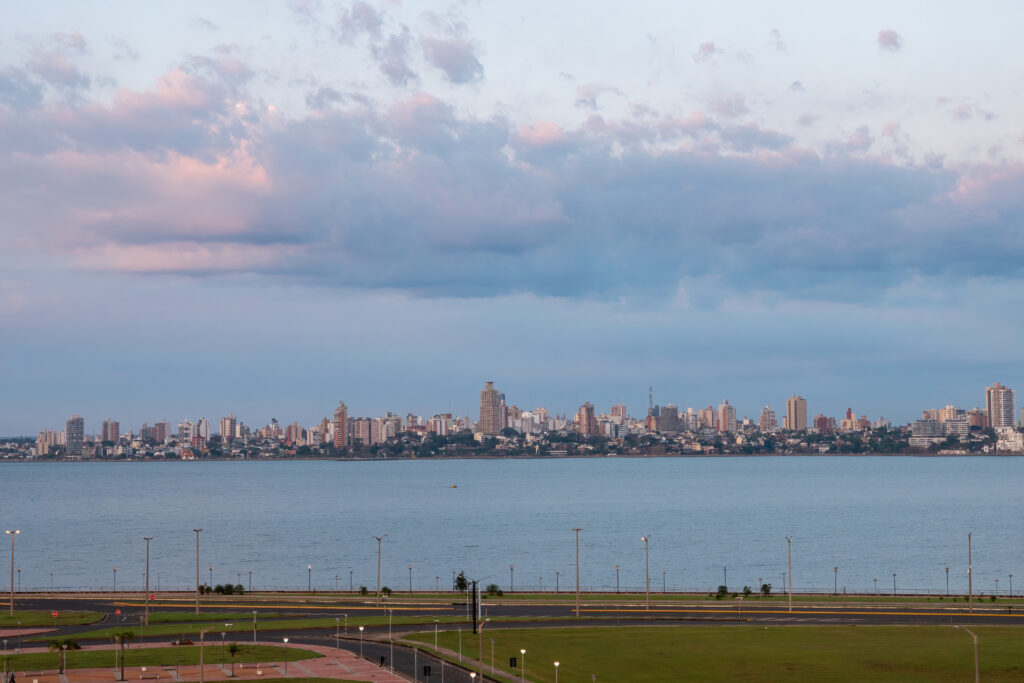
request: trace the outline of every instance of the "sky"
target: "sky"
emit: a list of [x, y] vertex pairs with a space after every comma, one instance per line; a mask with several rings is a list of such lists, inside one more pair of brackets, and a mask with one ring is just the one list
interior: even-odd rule
[[788, 395], [805, 396], [809, 415], [853, 412], [906, 423], [927, 407], [983, 405], [986, 384], [1021, 386], [1024, 280], [1024, 122], [1024, 62], [1017, 47], [1024, 6], [1013, 2], [867, 2], [841, 7], [815, 2], [629, 3], [247, 2], [24, 2], [6, 8], [0, 41], [0, 435], [33, 434], [81, 413], [91, 433], [109, 416], [131, 430], [146, 422], [235, 414], [254, 427], [271, 420], [315, 424], [343, 399], [353, 415], [455, 412], [475, 416], [482, 383], [493, 380], [510, 403], [570, 414], [586, 400], [603, 412], [617, 400], [643, 416], [650, 385], [656, 402], [698, 408], [727, 399], [751, 419], [768, 403], [782, 416]]

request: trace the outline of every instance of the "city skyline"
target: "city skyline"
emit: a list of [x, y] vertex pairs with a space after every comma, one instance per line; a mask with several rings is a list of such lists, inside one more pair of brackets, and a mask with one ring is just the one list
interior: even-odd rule
[[247, 415], [260, 422], [319, 415], [343, 395], [356, 413], [473, 411], [479, 377], [493, 377], [516, 402], [571, 413], [584, 403], [642, 405], [651, 384], [664, 402], [718, 405], [724, 398], [754, 421], [767, 403], [782, 417], [785, 396], [804, 396], [810, 413], [841, 416], [847, 407], [907, 423], [922, 405], [985, 405], [976, 388], [997, 381], [1021, 387], [1022, 304], [1024, 136], [1016, 115], [1024, 95], [1004, 85], [1024, 75], [1024, 63], [1004, 58], [1024, 17], [1024, 5], [935, 2], [928, 13], [877, 1], [842, 9], [804, 1], [769, 5], [742, 0], [699, 7], [646, 2], [599, 9], [580, 4], [485, 5], [298, 0], [259, 7], [229, 0], [218, 4], [24, 3], [8, 9], [0, 36], [0, 203], [0, 317], [0, 435], [32, 434], [72, 414], [117, 415], [136, 425], [154, 416]]

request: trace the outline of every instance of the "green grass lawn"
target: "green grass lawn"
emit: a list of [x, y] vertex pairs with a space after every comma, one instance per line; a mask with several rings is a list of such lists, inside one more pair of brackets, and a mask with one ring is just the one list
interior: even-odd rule
[[[199, 646], [156, 648], [134, 648], [129, 645], [125, 650], [125, 666], [149, 666], [197, 665], [199, 661]], [[21, 671], [33, 671], [54, 670], [58, 669], [58, 656], [56, 652], [9, 655], [8, 670]], [[67, 653], [66, 668], [98, 668], [115, 667], [115, 650], [97, 651], [73, 651]], [[243, 650], [235, 657], [235, 662], [269, 662], [284, 661], [286, 648], [275, 646], [256, 646], [239, 643]], [[204, 654], [204, 664], [231, 663], [230, 653], [219, 643], [208, 642]], [[317, 653], [296, 647], [288, 647], [288, 661], [294, 661], [322, 657]], [[117, 656], [120, 657], [120, 650], [116, 650]]]
[[[522, 668], [509, 669], [509, 658], [514, 656], [523, 664], [521, 649], [525, 648], [526, 678], [546, 683], [555, 679], [554, 661], [560, 661], [559, 683], [590, 683], [592, 674], [602, 681], [734, 680], [745, 681], [928, 681], [965, 681], [973, 678], [973, 649], [971, 637], [961, 629], [933, 626], [835, 626], [705, 627], [701, 626], [567, 629], [497, 630], [484, 633], [483, 646], [486, 669], [491, 667], [491, 639], [494, 640], [495, 667], [521, 676]], [[1024, 681], [1024, 628], [972, 627], [978, 637], [981, 678], [987, 681]], [[464, 632], [462, 638], [463, 656], [478, 658], [478, 639]], [[440, 646], [458, 651], [458, 634], [445, 631], [439, 638]], [[433, 631], [412, 636], [432, 648], [434, 637]]]
[[[251, 629], [252, 616], [251, 612], [202, 613], [197, 615], [192, 611], [154, 611], [151, 607], [150, 614], [150, 624], [167, 623], [202, 622], [230, 622], [249, 623]], [[267, 619], [288, 617], [288, 613], [282, 612], [269, 612], [267, 613], [258, 613], [257, 619]], [[137, 615], [133, 615], [133, 618], [137, 619]]]
[[91, 611], [58, 611], [58, 616], [54, 618], [51, 611], [38, 610], [15, 611], [12, 617], [5, 611], [0, 617], [0, 627], [17, 627], [19, 619], [23, 627], [34, 627], [59, 625], [79, 625], [93, 623], [103, 618], [103, 613]]
[[[206, 637], [211, 638], [222, 632], [252, 634], [251, 614], [246, 620], [246, 614], [218, 615], [232, 621], [223, 621], [174, 624], [170, 623], [152, 624], [142, 630], [144, 636], [185, 636], [196, 640], [200, 631], [208, 628], [212, 629]], [[257, 635], [260, 631], [283, 630], [334, 629], [338, 625], [334, 617], [318, 617], [313, 618], [279, 619], [257, 619]], [[433, 624], [436, 617], [441, 623], [457, 623], [466, 621], [465, 616], [403, 616], [395, 615], [392, 622], [394, 626], [406, 625]], [[79, 640], [108, 639], [113, 634], [129, 631], [138, 636], [140, 631], [139, 626], [125, 623], [120, 626], [94, 630], [74, 634], [74, 638]], [[388, 624], [388, 617], [384, 615], [355, 616], [349, 615], [347, 623], [350, 634], [358, 626], [379, 626]], [[46, 641], [47, 637], [37, 637], [35, 641]], [[345, 621], [341, 616], [342, 627]]]

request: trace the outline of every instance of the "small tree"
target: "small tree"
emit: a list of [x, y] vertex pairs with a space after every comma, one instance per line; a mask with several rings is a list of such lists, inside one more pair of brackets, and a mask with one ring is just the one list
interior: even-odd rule
[[717, 600], [721, 600], [728, 595], [728, 589], [726, 585], [720, 585], [717, 590], [717, 592], [715, 596]]
[[389, 587], [385, 586], [381, 587], [381, 594], [385, 596], [391, 596], [393, 591]]
[[66, 638], [64, 639], [57, 639], [49, 642], [49, 649], [58, 653], [58, 659], [59, 673], [63, 675], [66, 665], [66, 654], [67, 650], [73, 650], [80, 649], [79, 644], [75, 641]]
[[750, 587], [745, 585], [742, 590], [742, 593], [744, 597], [749, 597], [752, 593], [753, 592], [751, 588]]
[[464, 573], [465, 572], [460, 572], [457, 577], [455, 582], [455, 586], [456, 590], [462, 592], [467, 590], [468, 586], [468, 581]]
[[368, 590], [366, 586], [365, 585], [361, 585], [359, 589], [359, 593], [364, 596], [368, 595]]
[[234, 669], [235, 660], [236, 656], [242, 652], [242, 648], [237, 642], [233, 642], [227, 648], [229, 653], [231, 657], [231, 675], [233, 678], [235, 674]]
[[491, 584], [487, 585], [486, 591], [488, 596], [502, 596], [503, 592], [497, 584]]
[[771, 593], [772, 585], [769, 583], [763, 583], [760, 588], [761, 592], [764, 597], [768, 597]]

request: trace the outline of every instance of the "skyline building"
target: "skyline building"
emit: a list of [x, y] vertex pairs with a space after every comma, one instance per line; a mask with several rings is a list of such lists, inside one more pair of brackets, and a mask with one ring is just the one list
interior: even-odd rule
[[177, 438], [180, 446], [185, 446], [191, 445], [194, 434], [194, 424], [189, 420], [187, 419], [178, 424]]
[[1013, 427], [1015, 423], [1014, 412], [1015, 397], [1013, 390], [996, 382], [994, 385], [986, 388], [986, 410], [990, 427], [996, 430]]
[[495, 389], [493, 381], [488, 381], [480, 394], [480, 413], [478, 427], [478, 432], [486, 436], [496, 436], [500, 434], [503, 427], [505, 418], [503, 405], [504, 397]]
[[104, 420], [101, 427], [101, 442], [112, 442], [116, 443], [119, 439], [120, 434], [119, 427], [119, 422], [112, 419], [113, 418], [109, 418]]
[[776, 416], [774, 411], [768, 404], [761, 410], [758, 424], [761, 431], [770, 432], [775, 431], [778, 427]]
[[229, 441], [233, 440], [235, 438], [237, 429], [237, 421], [233, 413], [225, 417], [221, 418], [219, 426], [219, 432], [222, 440]]
[[343, 401], [339, 401], [338, 407], [334, 410], [333, 417], [333, 444], [335, 448], [345, 448], [348, 444], [348, 410], [346, 405]]
[[784, 428], [793, 431], [802, 431], [807, 429], [807, 402], [802, 396], [794, 395], [786, 401], [786, 414], [784, 418]]
[[82, 455], [84, 438], [84, 419], [76, 414], [66, 421], [65, 438], [66, 451], [69, 456], [76, 456], [80, 457]]
[[577, 412], [577, 428], [580, 433], [586, 436], [596, 436], [598, 433], [598, 427], [593, 406], [590, 402], [586, 402], [580, 406]]
[[736, 422], [736, 414], [735, 409], [727, 400], [723, 400], [718, 409], [718, 414], [719, 430], [722, 432], [735, 432], [737, 427]]

